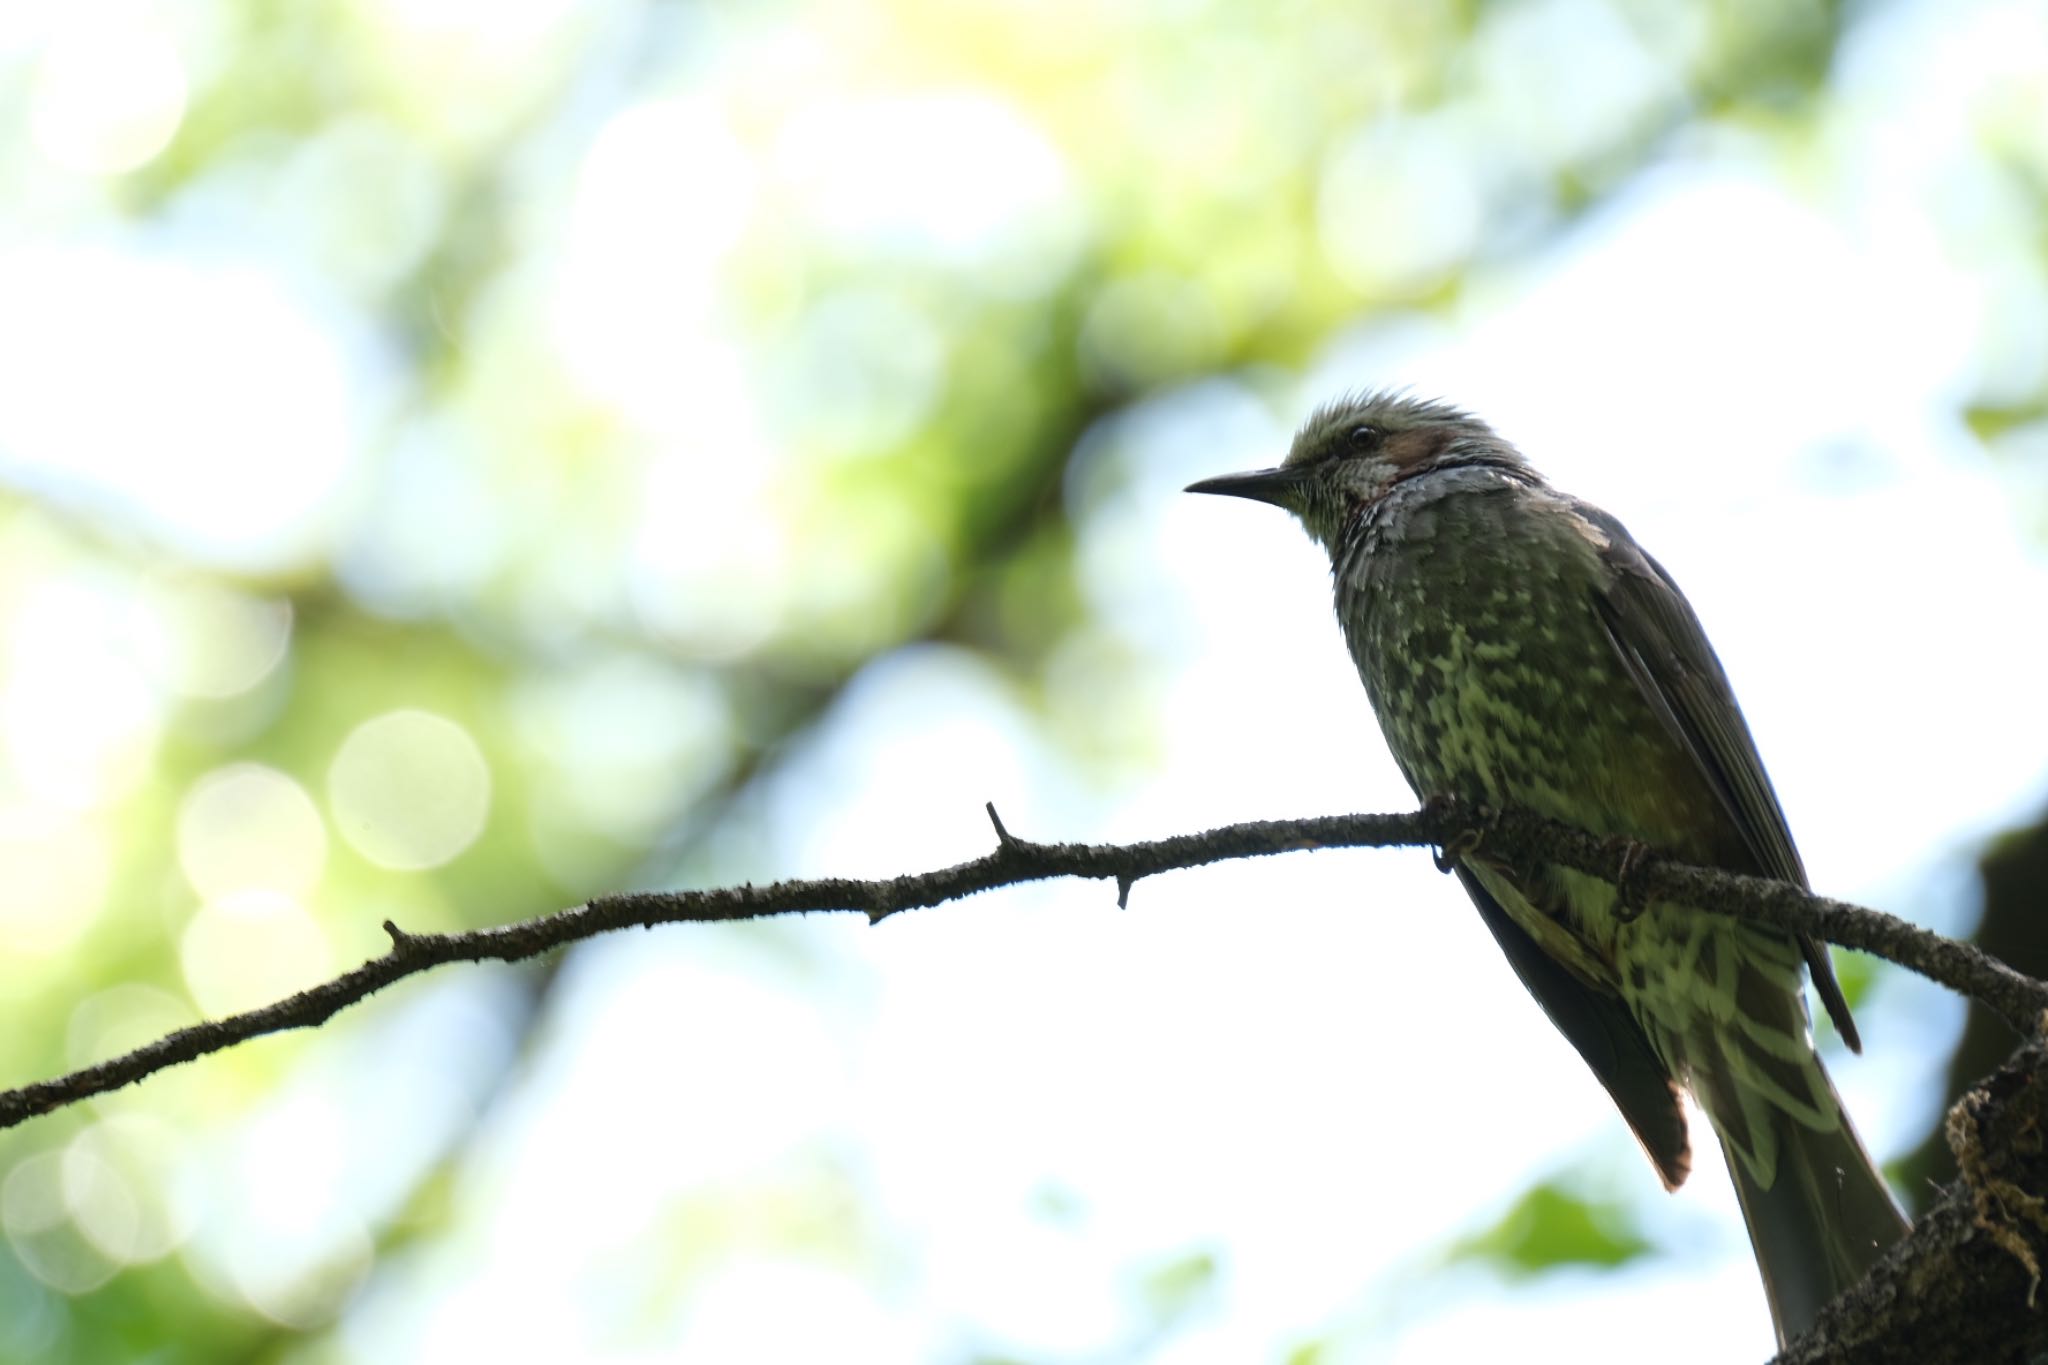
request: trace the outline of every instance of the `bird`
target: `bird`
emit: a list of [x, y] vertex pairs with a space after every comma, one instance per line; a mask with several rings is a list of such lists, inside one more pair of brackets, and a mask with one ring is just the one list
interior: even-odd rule
[[[1693, 609], [1665, 569], [1608, 512], [1557, 490], [1484, 421], [1450, 404], [1395, 390], [1352, 392], [1313, 411], [1278, 467], [1200, 480], [1187, 491], [1257, 500], [1290, 511], [1329, 555], [1338, 623], [1393, 758], [1417, 796], [1517, 808], [1691, 863], [1808, 886], [1788, 825], [1725, 673]], [[1446, 849], [1447, 860], [1521, 982], [1607, 1090], [1668, 1191], [1684, 1183], [1692, 1161], [1684, 1092], [1692, 1094], [1727, 1158], [1781, 1348], [1907, 1233], [1908, 1225], [1855, 1131], [1811, 1039], [1801, 968], [1848, 1047], [1862, 1044], [1823, 945], [1808, 937], [1668, 903], [1624, 904], [1612, 883], [1560, 866], [1488, 852], [1482, 831], [1476, 846]]]

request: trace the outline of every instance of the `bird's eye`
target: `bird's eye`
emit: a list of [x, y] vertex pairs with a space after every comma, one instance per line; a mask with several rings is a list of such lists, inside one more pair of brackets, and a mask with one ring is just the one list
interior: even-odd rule
[[1354, 426], [1349, 433], [1352, 446], [1358, 450], [1368, 450], [1378, 445], [1384, 434], [1380, 428], [1372, 424], [1366, 423]]

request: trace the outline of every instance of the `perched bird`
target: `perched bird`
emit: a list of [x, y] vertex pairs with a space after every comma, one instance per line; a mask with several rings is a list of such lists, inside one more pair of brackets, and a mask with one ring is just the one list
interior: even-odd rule
[[[1691, 607], [1664, 570], [1609, 513], [1555, 490], [1485, 422], [1445, 404], [1373, 392], [1332, 402], [1310, 416], [1280, 467], [1198, 481], [1189, 491], [1251, 498], [1290, 510], [1331, 556], [1337, 618], [1393, 756], [1416, 793], [1521, 807], [1599, 835], [1623, 837], [1685, 861], [1807, 885], [1786, 821], [1723, 671]], [[1670, 1190], [1687, 1178], [1691, 1152], [1679, 1086], [1688, 1087], [1711, 1122], [1731, 1170], [1781, 1344], [1806, 1329], [1826, 1302], [1857, 1280], [1908, 1227], [1854, 1132], [1810, 1039], [1801, 981], [1802, 958], [1826, 1009], [1852, 1050], [1861, 1045], [1823, 945], [1666, 902], [1620, 910], [1612, 884], [1565, 868], [1490, 855], [1482, 840], [1454, 869], [1518, 976], [1609, 1092]]]

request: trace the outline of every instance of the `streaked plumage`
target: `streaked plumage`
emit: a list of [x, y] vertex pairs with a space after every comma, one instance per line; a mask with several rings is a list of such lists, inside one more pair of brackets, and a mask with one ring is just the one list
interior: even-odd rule
[[[1553, 489], [1480, 420], [1442, 404], [1370, 393], [1324, 407], [1308, 420], [1280, 468], [1201, 482], [1193, 490], [1249, 496], [1290, 509], [1331, 555], [1338, 619], [1393, 755], [1419, 797], [1443, 794], [1530, 809], [1598, 834], [1629, 837], [1683, 859], [1806, 884], [1790, 833], [1723, 671], [1683, 595], [1614, 517]], [[1821, 945], [1666, 903], [1621, 915], [1612, 885], [1556, 866], [1510, 866], [1481, 847], [1457, 873], [1518, 975], [1609, 1091], [1669, 1188], [1684, 1181], [1691, 1161], [1679, 1085], [1692, 1089], [1726, 1150], [1781, 1339], [1799, 1332], [1906, 1228], [1857, 1138], [1809, 1039], [1799, 969], [1810, 968], [1823, 1004], [1852, 1049], [1860, 1042]]]

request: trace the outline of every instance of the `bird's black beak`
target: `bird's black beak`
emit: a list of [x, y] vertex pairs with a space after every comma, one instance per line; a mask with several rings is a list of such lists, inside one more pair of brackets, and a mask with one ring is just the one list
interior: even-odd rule
[[1271, 468], [1208, 478], [1189, 485], [1186, 492], [1226, 495], [1250, 499], [1284, 507], [1288, 506], [1300, 484], [1300, 475], [1297, 470], [1281, 467]]

